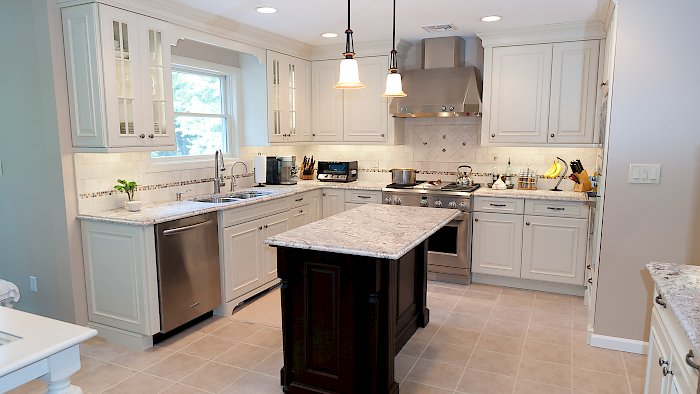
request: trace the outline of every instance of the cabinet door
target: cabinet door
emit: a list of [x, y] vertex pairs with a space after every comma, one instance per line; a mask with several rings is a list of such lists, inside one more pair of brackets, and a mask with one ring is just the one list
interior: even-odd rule
[[671, 351], [670, 343], [666, 337], [656, 312], [652, 310], [652, 316], [649, 341], [648, 355], [645, 388], [645, 393], [650, 394], [664, 394], [668, 393], [669, 383], [667, 377], [663, 375], [663, 366], [660, 366], [660, 363], [669, 368], [668, 364], [664, 364], [670, 361]]
[[176, 144], [174, 126], [172, 90], [171, 51], [170, 45], [169, 28], [169, 23], [142, 16], [139, 16], [139, 36], [141, 52], [141, 72], [143, 82], [142, 87], [143, 91], [142, 95], [144, 102], [143, 109], [144, 129], [147, 145], [154, 147], [167, 147], [174, 148]]
[[472, 262], [472, 272], [479, 273], [513, 277], [520, 277], [523, 223], [523, 216], [521, 215], [473, 212]]
[[100, 18], [102, 55], [104, 78], [104, 96], [106, 113], [108, 146], [113, 147], [127, 147], [144, 146], [147, 132], [144, 124], [142, 107], [147, 104], [142, 101], [142, 82], [140, 78], [140, 55], [139, 46], [138, 15], [130, 12], [107, 6], [100, 6], [99, 11]]
[[323, 208], [322, 193], [319, 189], [315, 191], [309, 193], [310, 200], [309, 207], [310, 216], [309, 214], [309, 223], [316, 221], [323, 218]]
[[303, 71], [295, 58], [268, 50], [267, 54], [268, 92], [268, 110], [269, 138], [270, 142], [292, 142], [299, 139], [298, 128], [298, 101], [300, 93], [298, 88], [299, 76]]
[[592, 143], [594, 134], [595, 114], [598, 72], [599, 40], [594, 40], [586, 41], [555, 43], [553, 48], [551, 92], [551, 102], [550, 106], [548, 142], [561, 143]]
[[316, 61], [312, 63], [312, 80], [311, 84], [312, 90], [311, 101], [312, 99], [312, 118], [311, 141], [316, 142], [322, 142], [326, 141], [335, 142], [343, 141], [343, 90], [333, 88], [337, 81], [339, 74], [339, 60], [332, 60], [330, 61]]
[[296, 120], [296, 139], [300, 141], [311, 141], [311, 62], [303, 59], [295, 59], [295, 106], [294, 108]]
[[273, 280], [277, 278], [277, 248], [262, 243], [267, 238], [281, 233], [287, 231], [290, 227], [290, 221], [288, 212], [284, 212], [261, 219], [264, 223], [263, 226], [262, 237], [260, 240], [260, 246], [263, 252], [263, 259], [262, 266], [264, 274], [263, 284]]
[[584, 219], [549, 217], [524, 215], [525, 224], [523, 232], [522, 267], [521, 277], [523, 278], [578, 285], [583, 285], [584, 278], [588, 221]]
[[498, 47], [493, 49], [492, 54], [491, 86], [488, 134], [490, 143], [543, 143], [547, 142], [549, 111], [552, 53], [552, 44], [542, 44], [507, 47]]
[[224, 289], [226, 301], [230, 301], [262, 285], [264, 276], [260, 262], [263, 258], [261, 253], [262, 225], [261, 220], [256, 220], [224, 228], [222, 235], [224, 262]]
[[384, 82], [387, 74], [388, 58], [384, 56], [357, 59], [361, 81], [367, 85], [362, 89], [349, 89], [344, 92], [344, 141], [355, 142], [385, 142], [388, 128], [388, 107], [387, 98], [380, 96], [384, 90]]
[[326, 218], [341, 212], [345, 211], [345, 195], [343, 190], [335, 189], [324, 189], [323, 192], [322, 207], [323, 205], [323, 218]]

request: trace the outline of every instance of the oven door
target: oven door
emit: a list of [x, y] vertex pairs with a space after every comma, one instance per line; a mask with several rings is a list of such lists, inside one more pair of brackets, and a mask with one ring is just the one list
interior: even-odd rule
[[470, 242], [471, 216], [469, 212], [465, 212], [439, 230], [429, 238], [428, 245], [428, 271], [431, 272], [463, 276], [468, 275], [470, 263]]

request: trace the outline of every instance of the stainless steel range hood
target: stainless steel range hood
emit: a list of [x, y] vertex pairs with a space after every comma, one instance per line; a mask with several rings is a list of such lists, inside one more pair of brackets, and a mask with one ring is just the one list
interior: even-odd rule
[[459, 37], [444, 37], [423, 40], [423, 69], [404, 71], [402, 75], [403, 89], [408, 97], [396, 98], [392, 99], [390, 106], [390, 113], [397, 118], [481, 116], [481, 83], [477, 77], [475, 68], [461, 66], [463, 39]]

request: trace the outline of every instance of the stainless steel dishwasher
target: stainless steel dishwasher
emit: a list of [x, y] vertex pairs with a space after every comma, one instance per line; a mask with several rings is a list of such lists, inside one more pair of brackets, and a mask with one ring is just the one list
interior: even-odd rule
[[187, 322], [212, 310], [221, 304], [221, 293], [217, 219], [216, 212], [205, 214], [162, 223], [155, 225], [161, 330], [163, 334]]

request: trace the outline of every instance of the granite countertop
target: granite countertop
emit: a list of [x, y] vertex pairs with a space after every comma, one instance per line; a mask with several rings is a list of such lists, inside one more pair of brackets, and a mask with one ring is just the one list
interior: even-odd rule
[[650, 273], [660, 294], [673, 312], [689, 339], [696, 353], [700, 354], [700, 266], [674, 264], [653, 262], [646, 265], [647, 269]]
[[268, 245], [372, 257], [395, 260], [402, 256], [459, 215], [460, 211], [452, 209], [432, 208], [387, 205], [367, 204], [268, 238], [264, 241]]
[[122, 208], [118, 208], [92, 213], [83, 213], [78, 215], [78, 219], [135, 225], [146, 226], [210, 212], [235, 208], [294, 195], [302, 192], [324, 188], [329, 188], [349, 190], [364, 190], [379, 191], [387, 184], [383, 182], [358, 181], [346, 183], [323, 182], [317, 181], [301, 181], [294, 185], [269, 185], [263, 188], [250, 188], [238, 190], [235, 192], [250, 191], [260, 191], [270, 193], [266, 196], [226, 203], [215, 203], [195, 202], [190, 198], [186, 200], [143, 205], [142, 211], [132, 212]]
[[566, 201], [585, 202], [589, 200], [587, 193], [583, 192], [567, 191], [535, 190], [522, 190], [518, 189], [496, 190], [483, 186], [472, 193], [476, 197], [500, 197], [513, 198], [536, 199], [558, 201]]

